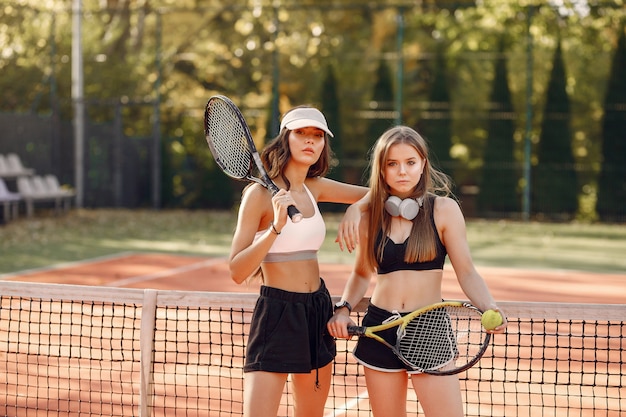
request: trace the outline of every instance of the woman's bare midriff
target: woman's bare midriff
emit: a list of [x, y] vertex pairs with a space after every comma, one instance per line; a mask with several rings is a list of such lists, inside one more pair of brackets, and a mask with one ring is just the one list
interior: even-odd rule
[[371, 302], [378, 307], [388, 311], [409, 312], [434, 303], [440, 302], [442, 297], [441, 291], [443, 270], [413, 271], [404, 270], [376, 276], [377, 284], [371, 298]]
[[264, 262], [261, 266], [263, 272], [264, 280], [263, 285], [292, 292], [308, 293], [316, 291], [320, 288], [320, 282], [319, 265], [317, 259], [273, 263], [271, 262]]

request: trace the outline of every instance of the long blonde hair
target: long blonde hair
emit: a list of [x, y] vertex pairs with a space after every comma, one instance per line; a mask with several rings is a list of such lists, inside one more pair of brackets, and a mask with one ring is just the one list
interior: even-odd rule
[[[432, 227], [430, 219], [436, 195], [452, 196], [450, 177], [432, 166], [429, 161], [427, 144], [423, 137], [415, 130], [406, 126], [396, 126], [389, 129], [381, 135], [372, 148], [370, 162], [370, 174], [369, 185], [371, 192], [369, 211], [368, 241], [367, 256], [371, 265], [378, 266], [381, 259], [384, 246], [388, 238], [391, 222], [391, 215], [387, 213], [384, 207], [385, 202], [391, 194], [384, 177], [384, 168], [387, 162], [389, 151], [392, 146], [399, 144], [406, 144], [413, 147], [424, 162], [424, 169], [420, 180], [410, 197], [414, 198], [423, 197], [423, 205], [417, 217], [412, 220], [412, 229], [408, 239], [404, 262], [425, 262], [434, 259], [436, 255], [436, 230]], [[376, 238], [381, 230], [383, 237], [376, 248]]]

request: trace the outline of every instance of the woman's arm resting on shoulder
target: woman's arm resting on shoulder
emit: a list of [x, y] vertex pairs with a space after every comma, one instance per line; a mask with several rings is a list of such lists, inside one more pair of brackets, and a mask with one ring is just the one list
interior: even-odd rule
[[318, 202], [327, 202], [348, 204], [352, 204], [346, 212], [342, 221], [339, 226], [338, 234], [336, 241], [339, 245], [342, 251], [345, 246], [351, 253], [358, 242], [358, 225], [362, 211], [366, 210], [369, 204], [369, 188], [345, 183], [326, 178], [316, 178], [308, 183], [311, 188], [315, 190]]
[[367, 187], [345, 183], [327, 178], [321, 177], [319, 178], [307, 180], [307, 185], [314, 189], [318, 202], [327, 202], [345, 204], [353, 204], [363, 197], [369, 190]]
[[503, 318], [503, 324], [490, 332], [501, 333], [505, 330], [507, 323], [505, 314], [498, 307], [481, 275], [477, 272], [472, 259], [467, 239], [465, 221], [458, 203], [452, 199], [439, 197], [437, 201], [435, 212], [435, 221], [441, 233], [443, 242], [446, 247], [449, 258], [460, 286], [471, 302], [483, 311], [491, 309], [499, 311]]
[[351, 253], [356, 248], [359, 243], [359, 224], [362, 216], [369, 206], [371, 192], [369, 192], [359, 200], [348, 207], [338, 227], [338, 233], [335, 242], [339, 244], [340, 250], [344, 251], [344, 246]]

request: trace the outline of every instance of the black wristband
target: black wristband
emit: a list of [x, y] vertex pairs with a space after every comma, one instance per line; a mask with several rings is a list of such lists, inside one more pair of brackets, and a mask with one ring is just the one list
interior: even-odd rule
[[352, 311], [352, 307], [348, 302], [344, 300], [334, 305], [333, 311], [335, 312], [336, 311], [341, 308], [347, 308], [350, 314]]

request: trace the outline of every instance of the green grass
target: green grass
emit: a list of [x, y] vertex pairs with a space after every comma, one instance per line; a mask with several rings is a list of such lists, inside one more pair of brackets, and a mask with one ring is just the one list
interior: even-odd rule
[[[206, 256], [227, 256], [236, 219], [234, 212], [221, 211], [151, 210], [90, 210], [80, 209], [61, 216], [39, 215], [31, 219], [22, 218], [0, 227], [0, 274], [109, 255], [125, 251], [142, 252], [158, 252]], [[611, 273], [626, 273], [626, 225], [566, 224], [468, 220], [468, 239], [476, 265], [528, 268], [578, 270]], [[329, 229], [319, 257], [322, 262], [353, 263], [353, 255], [339, 250], [334, 240], [341, 215], [325, 214]]]

